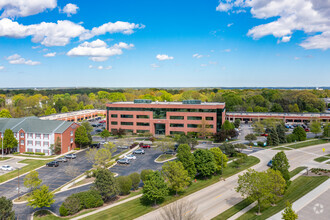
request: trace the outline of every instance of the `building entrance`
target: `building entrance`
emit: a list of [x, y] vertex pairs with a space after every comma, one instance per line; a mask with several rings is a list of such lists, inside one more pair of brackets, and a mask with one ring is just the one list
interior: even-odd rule
[[165, 124], [157, 123], [154, 124], [155, 128], [155, 134], [158, 135], [165, 135]]

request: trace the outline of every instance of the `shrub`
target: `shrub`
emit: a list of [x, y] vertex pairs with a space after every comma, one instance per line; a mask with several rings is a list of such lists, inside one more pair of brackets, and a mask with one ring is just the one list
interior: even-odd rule
[[68, 210], [65, 208], [63, 202], [59, 209], [59, 212], [61, 216], [67, 216], [68, 214]]
[[14, 155], [21, 154], [19, 152], [15, 152], [13, 153]]
[[263, 147], [264, 147], [264, 142], [260, 141], [257, 142], [258, 146]]
[[79, 196], [81, 206], [85, 209], [93, 208], [98, 207], [103, 205], [103, 201], [101, 195], [95, 190], [88, 190], [88, 191], [77, 193], [78, 198]]
[[33, 155], [35, 153], [33, 152], [24, 152], [24, 154]]
[[297, 141], [302, 141], [306, 140], [307, 136], [305, 130], [301, 127], [299, 126], [295, 128], [294, 129], [292, 134], [296, 135], [297, 139]]
[[126, 195], [130, 193], [130, 189], [132, 188], [132, 181], [130, 177], [126, 176], [121, 176], [117, 178], [116, 181], [119, 187], [119, 193], [122, 195]]
[[85, 172], [86, 178], [91, 178], [93, 175], [93, 171], [91, 170], [86, 170]]
[[134, 190], [138, 189], [140, 181], [140, 175], [137, 173], [133, 173], [129, 175], [130, 178], [132, 182], [132, 186]]
[[66, 214], [68, 215], [72, 215], [78, 212], [82, 209], [81, 202], [79, 196], [76, 194], [72, 194], [71, 196], [67, 197], [63, 203], [62, 204], [63, 207], [67, 210]]
[[40, 155], [44, 156], [46, 154], [41, 152], [36, 152], [35, 155]]
[[154, 172], [150, 169], [144, 169], [146, 170], [142, 170], [140, 175], [141, 177], [142, 182], [145, 182], [146, 178], [149, 174], [150, 174]]
[[287, 136], [286, 134], [286, 139], [287, 143], [289, 143], [297, 141], [298, 138], [297, 137], [295, 134], [288, 134]]
[[80, 148], [75, 148], [75, 150], [80, 150]]

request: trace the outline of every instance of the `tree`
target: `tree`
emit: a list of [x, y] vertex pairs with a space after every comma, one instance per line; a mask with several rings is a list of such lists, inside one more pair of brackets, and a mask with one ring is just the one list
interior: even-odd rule
[[183, 134], [181, 135], [175, 135], [174, 137], [174, 141], [178, 143], [179, 145], [184, 144], [185, 144], [189, 145], [191, 149], [194, 149], [195, 146], [198, 145], [198, 141], [194, 138], [192, 138], [192, 137], [188, 135]]
[[270, 146], [278, 146], [279, 144], [279, 138], [275, 128], [272, 128], [268, 136], [267, 137], [267, 144]]
[[294, 105], [289, 105], [289, 112], [298, 113], [300, 112], [299, 107], [296, 102]]
[[28, 205], [34, 208], [38, 208], [49, 207], [55, 202], [54, 197], [54, 193], [53, 193], [49, 191], [49, 187], [45, 185], [42, 185], [39, 189], [35, 189], [32, 193], [31, 196], [28, 197]]
[[270, 111], [273, 112], [283, 112], [283, 109], [281, 105], [277, 103], [274, 103], [271, 108]]
[[280, 143], [286, 143], [285, 128], [283, 125], [284, 124], [278, 124], [276, 127], [276, 131], [278, 136], [279, 142]]
[[330, 137], [330, 124], [326, 124], [324, 127], [323, 136], [326, 137]]
[[286, 182], [281, 173], [279, 170], [268, 169], [266, 172], [266, 173], [268, 177], [269, 181], [268, 180], [269, 186], [270, 192], [271, 192], [268, 199], [272, 204], [275, 204], [278, 200], [279, 197], [283, 195], [286, 187]]
[[195, 159], [193, 154], [191, 153], [190, 148], [187, 144], [180, 144], [177, 150], [177, 157], [180, 162], [181, 162], [184, 168], [184, 169], [188, 171], [188, 175], [192, 178], [194, 178], [197, 172], [195, 165], [194, 159]]
[[176, 196], [179, 192], [181, 192], [188, 186], [190, 182], [190, 178], [188, 175], [188, 171], [184, 169], [183, 164], [179, 161], [172, 161], [165, 163], [162, 167], [162, 174], [168, 186], [168, 188], [176, 192]]
[[201, 122], [198, 126], [197, 131], [200, 137], [201, 136], [203, 138], [205, 138], [211, 134], [212, 133], [212, 129], [211, 131], [210, 126], [208, 122], [203, 118], [201, 121]]
[[238, 152], [235, 149], [234, 145], [230, 143], [225, 143], [221, 145], [220, 148], [222, 152], [226, 152], [224, 153], [230, 157], [232, 157]]
[[270, 190], [268, 186], [269, 186], [267, 175], [263, 172], [258, 172], [252, 169], [248, 169], [243, 175], [239, 175], [238, 182], [238, 186], [236, 187], [236, 191], [240, 193], [242, 196], [250, 199], [253, 201], [257, 200], [258, 206], [258, 213], [260, 213], [260, 208], [261, 204], [269, 198]]
[[250, 133], [251, 134], [248, 134], [245, 136], [245, 140], [249, 141], [249, 144], [253, 143], [251, 142], [258, 139], [257, 138], [254, 134]]
[[193, 154], [195, 159], [195, 163], [196, 169], [198, 174], [204, 177], [210, 176], [212, 174], [216, 171], [216, 166], [213, 154], [208, 150], [206, 149], [197, 149]]
[[102, 197], [103, 200], [106, 201], [110, 198], [117, 195], [119, 190], [114, 177], [112, 173], [107, 169], [99, 169], [97, 173], [96, 172], [96, 176], [94, 184], [94, 188], [99, 192]]
[[317, 134], [322, 132], [321, 125], [319, 121], [312, 121], [310, 125], [310, 130], [315, 136], [315, 138]]
[[223, 130], [230, 130], [235, 128], [234, 124], [227, 120], [226, 119], [221, 128]]
[[85, 122], [84, 120], [81, 124], [81, 126], [85, 127], [87, 133], [91, 133], [93, 131], [93, 127], [92, 126], [89, 122], [85, 120]]
[[221, 148], [215, 147], [213, 148], [210, 149], [210, 150], [214, 157], [216, 168], [216, 172], [220, 173], [221, 172], [223, 168], [227, 167], [228, 158], [227, 157], [220, 149]]
[[100, 134], [101, 137], [105, 139], [106, 142], [107, 140], [110, 136], [111, 134], [108, 130], [104, 129]]
[[169, 204], [162, 208], [161, 211], [162, 220], [196, 220], [203, 219], [197, 213], [197, 206], [194, 204], [185, 200], [180, 200]]
[[298, 141], [302, 141], [306, 140], [307, 136], [305, 130], [301, 127], [299, 126], [295, 128], [294, 129], [292, 133], [292, 134], [296, 135]]
[[241, 121], [240, 119], [235, 119], [234, 124], [235, 128], [239, 128]]
[[290, 168], [289, 162], [287, 158], [285, 153], [282, 151], [280, 152], [278, 152], [272, 159], [272, 169], [280, 171], [283, 177], [286, 181], [287, 185], [289, 184], [290, 179], [289, 170], [288, 172], [289, 166]]
[[168, 193], [168, 189], [167, 185], [164, 180], [159, 171], [155, 171], [147, 176], [147, 178], [144, 182], [143, 193], [142, 200], [146, 202], [154, 202], [154, 205], [157, 205], [157, 201], [163, 201], [166, 195], [167, 197]]
[[160, 150], [164, 152], [170, 149], [172, 149], [173, 151], [174, 147], [174, 141], [170, 138], [166, 137], [164, 138], [159, 141], [156, 142], [158, 143], [154, 144], [161, 149]]
[[132, 188], [132, 181], [130, 177], [126, 176], [120, 176], [116, 178], [116, 181], [118, 185], [119, 189], [119, 193], [122, 195], [126, 195], [130, 193], [130, 189]]
[[98, 150], [96, 149], [89, 149], [86, 153], [86, 157], [89, 162], [93, 163], [93, 166], [96, 167], [102, 168], [106, 168], [107, 164], [111, 161], [112, 154], [109, 149], [105, 148], [103, 148]]
[[[80, 173], [80, 172], [79, 168], [70, 164], [71, 165], [66, 166], [64, 171], [66, 175], [72, 178], [73, 179], [79, 175]], [[74, 179], [74, 183], [75, 185], [75, 181]]]
[[90, 144], [90, 140], [89, 140], [86, 129], [84, 126], [80, 126], [76, 129], [75, 136], [75, 142], [79, 147], [83, 147]]
[[285, 208], [283, 213], [282, 214], [282, 219], [287, 220], [294, 220], [298, 219], [298, 216], [292, 208], [292, 204], [291, 203], [287, 201], [286, 204], [286, 208]]
[[257, 121], [252, 124], [252, 125], [254, 132], [259, 134], [264, 133], [265, 130], [264, 125], [264, 124], [259, 121]]
[[13, 131], [10, 129], [6, 129], [4, 133], [3, 142], [3, 146], [4, 144], [3, 148], [10, 149], [16, 148], [18, 144], [18, 142], [14, 136]]
[[41, 184], [42, 180], [40, 178], [39, 180], [39, 175], [37, 171], [33, 170], [35, 171], [32, 171], [25, 176], [24, 181], [24, 185], [26, 188], [30, 188], [31, 191], [35, 189]]
[[11, 209], [13, 208], [13, 204], [11, 200], [6, 198], [7, 197], [1, 196], [0, 199], [0, 219], [2, 220], [6, 220], [15, 219], [15, 212]]
[[134, 190], [137, 190], [139, 186], [140, 182], [140, 176], [139, 174], [135, 172], [135, 173], [130, 174], [129, 176], [132, 182], [132, 186]]
[[143, 183], [147, 180], [147, 176], [153, 173], [154, 171], [150, 169], [144, 169], [146, 170], [142, 170], [140, 176]]
[[65, 113], [69, 112], [68, 108], [65, 106], [63, 106], [61, 110], [61, 113]]
[[0, 112], [0, 118], [12, 118], [11, 114], [10, 114], [9, 110], [5, 109], [2, 109]]

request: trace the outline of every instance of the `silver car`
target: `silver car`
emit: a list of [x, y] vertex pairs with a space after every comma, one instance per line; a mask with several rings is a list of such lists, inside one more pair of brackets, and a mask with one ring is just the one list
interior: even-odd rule
[[56, 161], [61, 162], [67, 162], [67, 161], [66, 157], [59, 157], [61, 158], [57, 158]]
[[14, 168], [9, 165], [3, 165], [1, 168], [2, 170], [7, 171], [12, 171], [13, 169]]

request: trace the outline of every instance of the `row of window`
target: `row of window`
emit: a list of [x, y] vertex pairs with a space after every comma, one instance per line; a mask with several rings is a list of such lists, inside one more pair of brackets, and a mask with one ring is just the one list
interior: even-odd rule
[[[138, 122], [137, 121], [136, 126], [150, 126], [150, 123]], [[132, 126], [135, 124], [132, 122], [122, 122], [119, 124], [128, 126]], [[111, 125], [118, 125], [118, 122], [116, 121], [111, 121]]]
[[39, 152], [39, 153], [42, 152], [46, 154], [49, 154], [49, 150], [44, 150], [46, 149], [43, 150], [39, 149], [27, 148], [27, 152], [36, 152], [34, 153]]
[[[187, 127], [190, 128], [198, 128], [198, 125], [200, 124], [187, 124]], [[170, 124], [170, 127], [184, 127], [184, 124]], [[213, 125], [206, 125], [207, 128], [213, 128]]]
[[[202, 120], [202, 117], [200, 116], [187, 116], [187, 120]], [[184, 116], [170, 116], [170, 119], [175, 120], [184, 120]], [[136, 115], [136, 118], [140, 119], [141, 118], [148, 119], [149, 117], [149, 115]], [[120, 117], [123, 118], [133, 118], [133, 115], [131, 115], [121, 114]], [[116, 114], [111, 114], [111, 118], [118, 118], [118, 115]], [[213, 121], [213, 117], [205, 117], [206, 120]]]
[[[35, 137], [37, 139], [41, 139], [43, 136], [43, 139], [49, 139], [49, 134], [42, 134], [38, 133], [34, 134], [32, 133], [28, 133], [27, 136], [27, 138], [33, 138]], [[20, 137], [23, 138], [25, 137], [25, 134], [24, 133], [20, 133]], [[17, 136], [17, 134], [15, 131], [14, 136]]]
[[[28, 146], [34, 145], [35, 146], [40, 146], [49, 147], [49, 142], [47, 141], [42, 142], [40, 141], [35, 141], [35, 145], [33, 142], [33, 141], [28, 140], [27, 143]], [[24, 145], [24, 140], [21, 140], [21, 145]]]
[[[150, 118], [149, 117], [149, 115], [136, 115], [136, 118], [141, 119], [141, 118], [146, 119]], [[131, 115], [121, 114], [120, 117], [123, 118], [133, 118], [133, 115]], [[116, 114], [111, 114], [111, 118], [118, 118], [118, 115]]]

